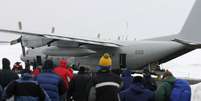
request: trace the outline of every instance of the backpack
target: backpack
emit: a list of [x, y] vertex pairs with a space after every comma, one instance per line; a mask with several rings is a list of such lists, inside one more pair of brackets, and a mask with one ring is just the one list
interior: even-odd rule
[[170, 97], [170, 101], [190, 101], [191, 97], [191, 89], [187, 80], [185, 80], [177, 79], [174, 84], [173, 87]]

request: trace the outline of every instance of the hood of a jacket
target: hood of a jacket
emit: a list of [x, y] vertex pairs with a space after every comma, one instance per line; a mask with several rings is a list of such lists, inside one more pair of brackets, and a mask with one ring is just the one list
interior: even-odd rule
[[124, 72], [123, 70], [122, 77], [126, 77], [131, 76], [131, 72], [129, 70], [125, 70]]
[[167, 82], [171, 84], [175, 84], [173, 83], [177, 80], [176, 79], [174, 76], [170, 76], [168, 77], [164, 80], [163, 81], [163, 82]]
[[59, 63], [59, 67], [66, 68], [67, 62], [64, 60], [60, 60]]
[[10, 62], [7, 58], [3, 58], [2, 61], [3, 70], [10, 70]]
[[144, 92], [144, 88], [143, 84], [139, 83], [133, 83], [135, 84], [131, 84], [130, 87], [130, 88], [133, 93], [140, 94]]

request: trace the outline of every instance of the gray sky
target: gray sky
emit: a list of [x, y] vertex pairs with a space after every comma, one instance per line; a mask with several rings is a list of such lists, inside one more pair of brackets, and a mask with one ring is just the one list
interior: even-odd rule
[[[44, 33], [50, 33], [52, 25], [56, 27], [56, 33], [63, 35], [83, 36], [90, 37], [96, 37], [97, 33], [101, 33], [101, 37], [109, 39], [116, 39], [119, 35], [123, 37], [128, 36], [131, 41], [136, 38], [139, 39], [149, 38], [168, 35], [173, 34], [177, 34], [181, 29], [192, 7], [195, 0], [0, 0], [0, 28], [4, 28], [17, 29], [17, 22], [22, 20], [23, 26], [23, 30]], [[172, 67], [176, 66], [187, 65], [191, 66], [197, 64], [201, 64], [199, 62], [201, 54], [201, 50], [197, 50], [171, 61], [164, 65], [164, 67], [168, 66]], [[18, 44], [17, 46], [1, 46], [2, 51], [0, 55], [1, 59], [5, 55], [9, 57], [16, 57], [11, 60], [19, 60], [18, 56], [21, 50]], [[10, 37], [12, 39], [15, 37], [11, 36], [6, 36], [0, 33], [3, 39]]]
[[[178, 33], [182, 27], [187, 16], [195, 0], [1, 0], [0, 7], [1, 16], [0, 21], [0, 28], [8, 28], [17, 29], [17, 23], [19, 20], [23, 22], [23, 26], [25, 31], [44, 32], [50, 32], [51, 27], [54, 26], [56, 27], [56, 32], [62, 34], [68, 35], [68, 34], [89, 36], [96, 36], [97, 33], [101, 33], [103, 37], [104, 35], [114, 36], [126, 34], [133, 38], [137, 38], [137, 39], [154, 37], [157, 36], [161, 36]], [[128, 29], [126, 26], [126, 22], [128, 22]]]

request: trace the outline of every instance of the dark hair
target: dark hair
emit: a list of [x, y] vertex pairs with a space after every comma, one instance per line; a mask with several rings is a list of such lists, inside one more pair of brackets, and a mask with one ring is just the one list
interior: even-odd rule
[[10, 70], [10, 62], [7, 58], [3, 58], [2, 61], [2, 65], [4, 70], [5, 69]]
[[167, 78], [165, 77], [173, 76], [173, 74], [169, 71], [167, 69], [163, 75], [163, 79]]
[[141, 83], [143, 80], [144, 79], [140, 76], [135, 76], [133, 79], [133, 83]]
[[79, 69], [79, 72], [85, 72], [86, 68], [83, 66], [82, 65]]
[[41, 68], [45, 70], [49, 69], [53, 69], [54, 68], [53, 61], [51, 60], [46, 60], [44, 63], [43, 68]]

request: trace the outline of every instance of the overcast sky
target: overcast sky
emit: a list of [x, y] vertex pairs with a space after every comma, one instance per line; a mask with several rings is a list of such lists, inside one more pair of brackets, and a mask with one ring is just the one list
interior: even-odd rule
[[[0, 0], [0, 28], [13, 29], [17, 29], [17, 22], [22, 21], [24, 31], [47, 33], [51, 32], [51, 27], [55, 25], [57, 34], [64, 35], [84, 36], [89, 37], [96, 37], [97, 34], [100, 33], [102, 38], [112, 39], [116, 39], [118, 36], [127, 37], [131, 40], [135, 39], [139, 40], [142, 39], [175, 34], [179, 33], [193, 5], [195, 0]], [[178, 58], [163, 65], [165, 67], [169, 67], [173, 68], [173, 72], [175, 67], [183, 66], [187, 67], [201, 64], [199, 60], [201, 60], [201, 50], [197, 50]], [[19, 55], [21, 50], [19, 45], [15, 46], [8, 46], [2, 45], [1, 50], [0, 57], [16, 57], [11, 60], [19, 60]], [[13, 39], [17, 37], [17, 36], [4, 35], [0, 33], [3, 40], [8, 38]], [[190, 72], [187, 70], [183, 72]]]

